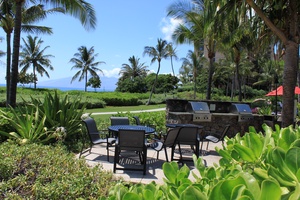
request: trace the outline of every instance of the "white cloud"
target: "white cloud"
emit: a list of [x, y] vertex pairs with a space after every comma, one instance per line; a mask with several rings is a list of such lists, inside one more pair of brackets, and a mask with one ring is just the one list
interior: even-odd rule
[[163, 38], [169, 42], [173, 41], [172, 40], [172, 35], [174, 31], [179, 24], [183, 23], [182, 20], [173, 18], [163, 18], [161, 22], [161, 30], [164, 35], [165, 35], [165, 38]]
[[105, 77], [112, 77], [119, 78], [119, 73], [121, 69], [119, 68], [114, 68], [111, 70], [107, 70], [103, 69], [102, 71], [103, 71]]

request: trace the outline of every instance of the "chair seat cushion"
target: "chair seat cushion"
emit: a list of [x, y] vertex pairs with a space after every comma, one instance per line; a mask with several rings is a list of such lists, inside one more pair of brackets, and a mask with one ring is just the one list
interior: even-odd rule
[[213, 136], [209, 135], [210, 136], [206, 136], [206, 140], [207, 140], [211, 141], [215, 143], [219, 141], [219, 139]]
[[155, 142], [151, 144], [150, 145], [151, 148], [157, 151], [160, 151], [162, 149], [163, 145], [163, 143], [159, 141], [158, 141], [156, 142]]

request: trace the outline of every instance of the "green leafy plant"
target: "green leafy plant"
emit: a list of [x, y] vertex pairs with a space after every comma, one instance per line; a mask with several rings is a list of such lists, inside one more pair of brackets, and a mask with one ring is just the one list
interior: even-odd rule
[[162, 164], [165, 177], [165, 184], [160, 186], [151, 183], [151, 187], [156, 187], [155, 191], [149, 191], [145, 192], [148, 185], [134, 185], [127, 187], [123, 185], [116, 185], [109, 195], [109, 199], [147, 199], [147, 194], [153, 199], [206, 199], [210, 200], [219, 199], [249, 199], [254, 200], [281, 199], [298, 200], [300, 197], [300, 128], [293, 129], [292, 127], [282, 128], [281, 130], [277, 125], [274, 132], [270, 127], [263, 125], [264, 133], [259, 133], [251, 126], [248, 133], [241, 137], [238, 133], [233, 139], [225, 138], [226, 144], [223, 149], [217, 149], [217, 151], [222, 157], [218, 165], [207, 167], [205, 166], [202, 158], [198, 158], [194, 155], [194, 164], [200, 175], [192, 174], [195, 180], [194, 182], [189, 179], [190, 173], [190, 169], [185, 165], [180, 168], [176, 162]]
[[33, 96], [31, 100], [34, 105], [38, 105], [41, 114], [46, 116], [45, 124], [49, 129], [53, 129], [54, 132], [59, 127], [63, 127], [65, 131], [60, 131], [63, 129], [58, 129], [57, 133], [65, 133], [65, 140], [71, 140], [78, 139], [81, 133], [81, 117], [84, 113], [86, 104], [82, 105], [80, 100], [80, 96], [79, 96], [71, 101], [67, 94], [63, 97], [59, 95], [55, 92], [53, 96], [51, 93], [46, 93], [43, 102], [39, 99], [34, 99]]
[[36, 106], [31, 106], [29, 109], [28, 106], [19, 107], [15, 108], [10, 107], [10, 112], [5, 112], [1, 110], [0, 111], [3, 118], [9, 121], [10, 125], [15, 131], [11, 132], [0, 131], [0, 135], [1, 134], [15, 140], [20, 144], [31, 143], [47, 143], [55, 137], [54, 131], [48, 129], [45, 125], [46, 116], [40, 114], [40, 109]]

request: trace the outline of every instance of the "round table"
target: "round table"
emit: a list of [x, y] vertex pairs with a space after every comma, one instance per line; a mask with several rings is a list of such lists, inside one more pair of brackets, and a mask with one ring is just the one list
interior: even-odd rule
[[114, 126], [110, 126], [109, 125], [108, 130], [114, 132], [119, 132], [120, 129], [133, 130], [144, 130], [145, 132], [145, 134], [150, 134], [155, 132], [155, 129], [151, 127], [138, 125], [112, 125]]

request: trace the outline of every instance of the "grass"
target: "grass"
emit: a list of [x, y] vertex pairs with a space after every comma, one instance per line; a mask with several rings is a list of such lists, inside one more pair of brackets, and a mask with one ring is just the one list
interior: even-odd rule
[[[89, 109], [88, 108], [87, 113], [91, 113], [108, 112], [122, 112], [124, 113], [133, 111], [144, 110], [150, 110], [152, 109], [163, 108], [167, 106], [164, 104], [158, 104], [156, 105], [150, 105], [130, 106], [114, 107], [108, 106], [105, 108]], [[114, 115], [112, 114], [103, 114], [99, 115], [93, 115], [93, 118], [98, 121], [108, 121], [110, 116]]]
[[141, 110], [148, 110], [152, 109], [163, 108], [167, 106], [164, 104], [159, 104], [157, 105], [149, 105], [131, 106], [127, 106], [117, 107], [107, 106], [106, 108], [88, 109], [88, 113], [105, 112], [127, 112]]

